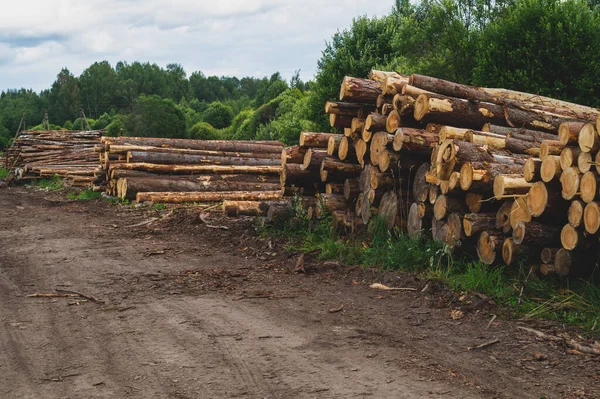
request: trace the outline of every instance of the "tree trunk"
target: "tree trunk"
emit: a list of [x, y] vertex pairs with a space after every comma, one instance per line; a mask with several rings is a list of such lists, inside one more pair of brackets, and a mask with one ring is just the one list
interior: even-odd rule
[[496, 213], [469, 213], [464, 215], [463, 222], [463, 228], [465, 233], [467, 237], [473, 236], [483, 231], [495, 229], [496, 217]]
[[403, 149], [410, 151], [421, 152], [428, 152], [438, 144], [438, 134], [421, 129], [417, 129], [402, 127], [397, 129], [392, 143], [394, 151], [400, 151]]
[[367, 155], [367, 151], [368, 147], [366, 142], [361, 139], [357, 139], [354, 143], [354, 147], [356, 154], [357, 161], [358, 161], [360, 165], [364, 168], [365, 164], [369, 160], [369, 156]]
[[576, 166], [578, 170], [582, 173], [588, 172], [592, 168], [592, 164], [594, 163], [592, 160], [592, 155], [589, 153], [582, 152], [578, 155], [577, 160], [577, 164]]
[[396, 192], [392, 190], [384, 193], [380, 201], [380, 204], [378, 210], [378, 216], [382, 218], [385, 221], [386, 227], [389, 231], [397, 225], [399, 220], [398, 199]]
[[434, 205], [434, 216], [437, 220], [441, 220], [446, 217], [447, 214], [452, 213], [457, 213], [464, 214], [467, 210], [464, 198], [460, 197], [452, 197], [444, 195], [439, 195]]
[[481, 145], [485, 145], [493, 149], [501, 150], [506, 148], [508, 141], [513, 139], [509, 139], [503, 136], [492, 133], [488, 133], [469, 130], [463, 136], [463, 140], [472, 143]]
[[505, 238], [502, 249], [502, 255], [504, 263], [508, 265], [514, 264], [519, 257], [526, 252], [526, 245], [520, 245], [516, 244], [512, 238]]
[[393, 99], [392, 103], [394, 108], [401, 116], [406, 115], [413, 115], [414, 111], [415, 98], [410, 96], [400, 94], [396, 94]]
[[325, 113], [330, 114], [334, 114], [342, 116], [363, 118], [376, 109], [371, 106], [367, 106], [362, 104], [358, 104], [345, 102], [334, 102], [328, 101], [325, 105]]
[[325, 152], [327, 151], [315, 149], [309, 148], [305, 154], [304, 160], [302, 166], [304, 169], [311, 170], [321, 170], [321, 166], [322, 162], [326, 159], [334, 159]]
[[503, 107], [489, 103], [481, 103], [475, 104], [468, 101], [452, 97], [436, 96], [434, 97], [427, 94], [422, 94], [418, 96], [415, 105], [414, 116], [417, 121], [425, 120], [431, 122], [446, 124], [453, 124], [474, 129], [480, 129], [485, 123], [500, 124], [505, 124]]
[[111, 165], [111, 169], [141, 170], [161, 174], [205, 174], [209, 173], [226, 174], [279, 174], [281, 170], [281, 166], [249, 166], [227, 165], [166, 165], [146, 163], [122, 163], [120, 164]]
[[560, 233], [560, 241], [564, 249], [571, 251], [578, 247], [583, 247], [586, 241], [582, 231], [576, 229], [569, 224], [566, 224], [562, 229]]
[[330, 123], [331, 127], [337, 128], [340, 129], [350, 128], [352, 124], [353, 117], [351, 116], [345, 116], [333, 114], [330, 114]]
[[454, 140], [460, 140], [465, 141], [465, 134], [471, 131], [471, 129], [461, 128], [449, 126], [442, 126], [439, 131], [439, 141], [449, 140], [447, 139]]
[[579, 134], [581, 130], [587, 122], [581, 121], [573, 121], [571, 122], [566, 122], [562, 123], [559, 127], [558, 138], [562, 145], [578, 145]]
[[527, 204], [530, 212], [533, 217], [539, 217], [543, 214], [562, 219], [565, 213], [566, 205], [567, 204], [559, 193], [559, 188], [554, 185], [549, 185], [550, 189], [548, 189], [547, 185], [538, 181], [530, 188], [527, 198]]
[[284, 166], [288, 163], [298, 164], [302, 164], [304, 159], [305, 153], [308, 150], [299, 146], [290, 146], [292, 147], [287, 147], [282, 150], [281, 157], [281, 165]]
[[327, 154], [331, 156], [335, 155], [337, 152], [342, 139], [347, 138], [342, 134], [338, 135], [334, 135], [329, 137], [327, 149]]
[[429, 187], [428, 189], [428, 184], [426, 181], [426, 175], [430, 168], [430, 165], [427, 163], [423, 163], [417, 170], [414, 178], [413, 187], [413, 195], [416, 201], [424, 202], [427, 198]]
[[532, 218], [526, 199], [524, 197], [520, 197], [515, 199], [512, 203], [509, 216], [510, 226], [514, 230], [518, 222], [523, 222], [527, 223], [531, 222]]
[[560, 228], [550, 225], [543, 224], [536, 222], [518, 222], [515, 226], [513, 231], [512, 238], [516, 244], [524, 244], [532, 246], [553, 246], [560, 242]]
[[485, 124], [482, 129], [482, 131], [503, 135], [503, 136], [517, 138], [523, 140], [537, 142], [541, 143], [543, 140], [550, 139], [556, 139], [556, 134], [544, 132], [536, 130], [531, 130], [522, 128], [502, 126], [489, 124]]
[[320, 170], [326, 170], [335, 174], [339, 176], [354, 177], [359, 176], [362, 170], [361, 166], [357, 164], [344, 162], [331, 158], [327, 158], [322, 161], [321, 165]]
[[540, 151], [540, 143], [527, 141], [511, 138], [506, 138], [506, 149], [512, 153], [517, 154], [525, 154], [533, 156], [539, 157]]
[[508, 196], [523, 195], [527, 194], [533, 183], [526, 181], [522, 174], [512, 174], [510, 175], [498, 175], [494, 178], [493, 189], [494, 197], [499, 200], [503, 199]]
[[299, 145], [304, 148], [308, 147], [319, 148], [327, 148], [329, 143], [329, 138], [333, 136], [339, 136], [331, 133], [321, 133], [305, 132], [301, 132], [299, 140]]
[[552, 155], [560, 155], [564, 147], [558, 140], [544, 140], [540, 145], [540, 152], [539, 156], [541, 160], [544, 160], [547, 156]]
[[266, 214], [265, 204], [267, 204], [267, 210], [269, 202], [253, 201], [234, 201], [224, 200], [222, 207], [223, 213], [228, 216], [261, 216]]
[[163, 203], [205, 202], [219, 202], [225, 200], [254, 201], [273, 200], [281, 198], [281, 191], [257, 191], [253, 192], [235, 191], [229, 192], [139, 192], [135, 198], [138, 203], [149, 201]]
[[530, 182], [538, 180], [542, 177], [540, 176], [541, 170], [542, 162], [539, 158], [529, 157], [523, 166], [523, 176], [526, 181]]
[[373, 80], [363, 79], [346, 76], [343, 80], [340, 91], [340, 101], [345, 101], [355, 103], [371, 104], [375, 105], [378, 97], [382, 92], [382, 84]]
[[547, 264], [553, 264], [554, 262], [555, 256], [556, 254], [559, 250], [559, 248], [543, 248], [541, 252], [540, 257], [542, 261], [542, 263]]
[[357, 197], [360, 192], [359, 185], [359, 179], [357, 178], [349, 178], [351, 179], [346, 179], [344, 182], [343, 193], [346, 200], [352, 200]]
[[586, 203], [593, 201], [598, 195], [598, 187], [600, 183], [600, 177], [591, 171], [587, 171], [581, 176], [579, 189], [580, 193], [581, 200]]
[[496, 163], [478, 162], [465, 162], [460, 169], [459, 180], [461, 190], [484, 193], [493, 193], [494, 178], [499, 175], [508, 174], [517, 174], [521, 172], [522, 167], [519, 165], [512, 165]]
[[400, 74], [396, 72], [390, 72], [372, 69], [371, 69], [369, 73], [369, 79], [382, 83], [384, 83], [386, 78], [388, 77], [403, 78], [407, 80], [408, 80], [408, 77]]
[[600, 148], [600, 137], [597, 132], [595, 126], [591, 123], [586, 123], [582, 128], [579, 133], [578, 140], [579, 147], [582, 152], [597, 152]]
[[158, 138], [132, 137], [107, 137], [105, 142], [107, 146], [107, 152], [114, 145], [137, 145], [164, 148], [173, 148], [197, 150], [225, 151], [228, 152], [275, 153], [279, 154], [283, 147], [283, 143], [276, 141], [250, 141], [218, 140], [196, 140], [180, 139]]
[[562, 170], [564, 170], [574, 165], [579, 156], [581, 152], [579, 148], [573, 147], [565, 147], [561, 152], [559, 158], [560, 166]]
[[480, 234], [477, 246], [477, 251], [479, 258], [484, 264], [491, 265], [496, 262], [498, 257], [501, 253], [504, 240], [504, 236], [496, 232], [490, 231], [484, 231]]
[[127, 155], [127, 163], [148, 163], [170, 165], [200, 164], [219, 165], [259, 166], [272, 166], [281, 165], [281, 160], [276, 158], [270, 159], [259, 158], [233, 157], [212, 156], [171, 153], [147, 152], [129, 152]]

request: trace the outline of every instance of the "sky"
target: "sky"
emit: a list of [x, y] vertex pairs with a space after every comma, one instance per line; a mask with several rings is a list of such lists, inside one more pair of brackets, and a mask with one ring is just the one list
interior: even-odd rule
[[314, 76], [322, 50], [335, 32], [350, 27], [353, 18], [361, 15], [380, 16], [390, 13], [394, 0], [336, 0], [327, 2], [322, 0], [63, 0], [17, 0], [4, 3], [0, 15], [0, 90], [24, 87], [38, 91], [50, 87], [62, 67], [67, 67], [76, 76], [96, 61], [108, 60], [113, 66], [119, 61], [138, 61], [156, 63], [163, 67], [170, 63], [180, 63], [189, 75], [195, 71], [201, 71], [208, 75], [247, 76], [264, 77], [278, 71], [288, 80], [300, 68], [302, 80], [309, 80]]

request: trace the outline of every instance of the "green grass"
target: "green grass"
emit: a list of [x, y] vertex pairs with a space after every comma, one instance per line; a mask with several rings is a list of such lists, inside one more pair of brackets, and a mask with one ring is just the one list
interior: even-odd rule
[[101, 198], [101, 193], [99, 192], [95, 192], [91, 189], [87, 189], [79, 192], [71, 192], [66, 196], [70, 199], [81, 200], [88, 200]]
[[55, 191], [62, 190], [64, 186], [63, 185], [63, 180], [57, 176], [51, 178], [36, 180], [32, 181], [31, 186], [51, 191]]
[[9, 174], [9, 170], [4, 168], [0, 167], [0, 179], [5, 179]]
[[319, 250], [322, 260], [337, 260], [346, 264], [416, 273], [425, 279], [441, 281], [455, 292], [477, 292], [485, 295], [511, 310], [510, 314], [516, 318], [552, 320], [581, 327], [592, 334], [597, 334], [600, 312], [600, 282], [592, 276], [589, 280], [553, 278], [549, 277], [538, 278], [531, 270], [526, 258], [517, 266], [487, 266], [470, 256], [454, 257], [443, 245], [429, 240], [412, 238], [394, 231], [387, 231], [382, 221], [375, 220], [369, 228], [369, 233], [347, 239], [341, 238], [331, 230], [329, 218], [316, 223], [307, 220], [300, 215], [292, 228], [288, 225], [264, 227], [262, 233], [267, 235], [285, 237], [289, 242], [288, 250], [308, 252]]
[[167, 206], [165, 204], [161, 203], [154, 203], [152, 206], [152, 210], [158, 211], [167, 209]]

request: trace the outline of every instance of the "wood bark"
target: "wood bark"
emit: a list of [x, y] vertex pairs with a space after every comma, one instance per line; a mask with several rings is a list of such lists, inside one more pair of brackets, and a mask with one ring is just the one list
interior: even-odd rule
[[516, 244], [523, 244], [537, 246], [553, 246], [560, 242], [560, 228], [551, 225], [543, 224], [536, 222], [519, 222], [514, 226], [512, 237]]
[[503, 260], [506, 265], [510, 265], [516, 263], [517, 259], [521, 256], [526, 252], [526, 246], [522, 245], [516, 244], [512, 238], [506, 238], [503, 244], [502, 251], [502, 256]]
[[587, 122], [581, 121], [573, 121], [571, 122], [566, 122], [562, 123], [559, 127], [558, 138], [560, 142], [564, 145], [577, 145], [578, 143], [579, 133], [583, 127]]
[[227, 165], [250, 166], [274, 166], [281, 165], [281, 159], [275, 158], [271, 159], [247, 157], [232, 157], [214, 156], [196, 155], [172, 153], [148, 152], [140, 152], [135, 151], [127, 153], [127, 163], [146, 163], [170, 165], [179, 165], [192, 164], [199, 165], [203, 164], [212, 165]]
[[474, 129], [480, 129], [485, 123], [500, 124], [505, 124], [504, 117], [504, 109], [500, 106], [489, 103], [481, 103], [475, 104], [468, 101], [451, 97], [433, 97], [427, 94], [420, 94], [417, 99], [414, 108], [414, 116], [417, 121], [425, 120], [431, 122], [446, 124], [453, 124]]
[[281, 166], [248, 166], [226, 165], [165, 165], [146, 163], [123, 163], [111, 165], [111, 168], [117, 169], [138, 170], [151, 172], [161, 174], [205, 174], [209, 173], [232, 174], [279, 174], [281, 170]]
[[219, 202], [225, 200], [255, 201], [274, 200], [281, 198], [281, 191], [256, 191], [252, 192], [236, 191], [231, 192], [139, 192], [135, 198], [138, 203], [149, 201], [153, 202], [166, 203], [202, 202]]
[[[581, 225], [583, 221], [584, 207], [583, 203], [577, 200], [573, 200], [570, 204], [568, 211], [568, 222], [572, 227], [577, 228]], [[547, 263], [549, 262], [544, 262]]]
[[302, 147], [327, 148], [329, 143], [329, 138], [333, 136], [334, 137], [338, 136], [338, 135], [330, 133], [301, 132], [299, 140], [299, 145]]
[[339, 97], [340, 101], [345, 101], [355, 103], [372, 104], [376, 104], [378, 96], [382, 93], [382, 83], [367, 79], [363, 79], [346, 76], [343, 80], [340, 91], [340, 95]]
[[490, 231], [495, 229], [496, 219], [496, 213], [469, 213], [464, 215], [463, 222], [463, 228], [465, 233], [467, 237], [473, 236], [483, 231], [490, 230]]
[[331, 127], [337, 128], [340, 129], [350, 128], [352, 124], [353, 117], [351, 116], [347, 116], [332, 114], [330, 114], [330, 123]]
[[513, 174], [509, 175], [498, 175], [494, 177], [493, 189], [494, 197], [499, 200], [508, 197], [518, 196], [527, 194], [533, 183], [526, 181], [522, 174]]
[[105, 142], [109, 150], [113, 144], [118, 145], [139, 145], [163, 148], [173, 148], [199, 150], [204, 150], [234, 152], [268, 153], [268, 152], [280, 154], [283, 147], [282, 143], [274, 141], [255, 141], [211, 140], [206, 141], [202, 140], [175, 139], [161, 138], [129, 137], [109, 137]]
[[376, 109], [374, 107], [361, 104], [352, 103], [344, 102], [336, 102], [328, 101], [325, 105], [325, 113], [330, 114], [334, 114], [343, 116], [363, 118]]

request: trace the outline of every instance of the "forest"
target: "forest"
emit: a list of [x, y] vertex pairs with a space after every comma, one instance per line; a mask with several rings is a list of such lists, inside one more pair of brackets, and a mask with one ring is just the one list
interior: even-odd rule
[[85, 114], [91, 129], [105, 129], [108, 135], [117, 135], [122, 128], [124, 135], [202, 139], [272, 139], [290, 143], [295, 142], [300, 131], [331, 131], [323, 109], [324, 101], [337, 98], [341, 80], [345, 74], [365, 78], [371, 68], [397, 71], [404, 74], [419, 73], [467, 84], [490, 87], [501, 87], [534, 93], [596, 107], [600, 107], [600, 0], [422, 0], [412, 4], [409, 0], [395, 0], [388, 15], [370, 18], [365, 16], [355, 18], [351, 26], [338, 32], [328, 40], [317, 64], [317, 73], [311, 81], [303, 82], [298, 71], [288, 82], [277, 71], [268, 77], [207, 76], [199, 70], [189, 74], [181, 64], [173, 63], [164, 67], [148, 62], [119, 62], [112, 66], [108, 61], [94, 62], [77, 77], [65, 66], [50, 87], [38, 93], [29, 89], [8, 89], [0, 93], [0, 148], [9, 145], [24, 114], [29, 129], [41, 129], [46, 110], [52, 128], [78, 129], [82, 127], [81, 108]]

